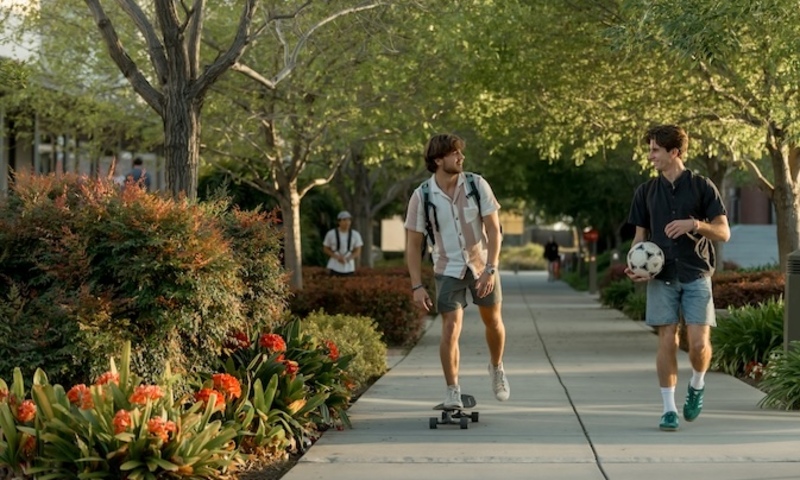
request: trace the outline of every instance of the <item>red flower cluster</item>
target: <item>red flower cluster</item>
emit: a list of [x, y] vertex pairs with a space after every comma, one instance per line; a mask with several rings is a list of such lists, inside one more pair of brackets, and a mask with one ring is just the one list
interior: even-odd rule
[[29, 400], [25, 400], [18, 406], [17, 411], [17, 420], [21, 423], [26, 423], [32, 421], [35, 417], [37, 408], [33, 401]]
[[259, 341], [259, 344], [266, 349], [271, 353], [284, 352], [286, 351], [286, 345], [284, 339], [280, 335], [271, 333], [262, 335]]
[[37, 438], [34, 436], [30, 436], [26, 434], [23, 434], [24, 441], [23, 442], [22, 451], [23, 457], [28, 458], [32, 458], [36, 450], [37, 444]]
[[94, 407], [91, 391], [85, 384], [79, 384], [74, 386], [68, 391], [67, 396], [68, 400], [73, 404], [78, 406], [79, 409], [84, 410], [90, 409]]
[[140, 385], [135, 388], [129, 399], [130, 402], [136, 404], [145, 405], [148, 400], [156, 400], [164, 396], [163, 392], [159, 386], [155, 385]]
[[166, 443], [169, 439], [168, 432], [176, 433], [177, 429], [176, 425], [173, 421], [169, 421], [159, 417], [154, 417], [149, 420], [147, 424], [148, 431], [150, 434], [159, 438]]
[[296, 361], [290, 360], [285, 360], [283, 363], [285, 367], [285, 374], [294, 377], [298, 373], [299, 369], [299, 365]]
[[764, 365], [760, 362], [755, 361], [751, 361], [744, 367], [745, 374], [746, 376], [755, 380], [759, 381], [763, 375], [764, 371]]
[[237, 378], [225, 373], [218, 374], [214, 374], [213, 377], [214, 390], [215, 389], [225, 394], [226, 398], [231, 399], [235, 399], [241, 397], [241, 385]]
[[132, 422], [131, 417], [129, 412], [121, 408], [115, 415], [112, 422], [114, 427], [115, 434], [121, 433], [127, 430], [131, 426]]
[[251, 343], [249, 338], [246, 333], [240, 331], [236, 331], [228, 336], [226, 340], [225, 344], [228, 348], [235, 349], [241, 349], [250, 347]]
[[109, 371], [103, 374], [96, 380], [95, 385], [101, 386], [109, 383], [113, 383], [119, 386], [120, 376], [118, 373], [113, 373]]
[[218, 391], [213, 389], [207, 388], [203, 388], [195, 394], [195, 399], [198, 401], [202, 401], [205, 408], [212, 394], [216, 396], [214, 407], [215, 409], [224, 410], [226, 406], [225, 399], [224, 395]]
[[331, 340], [325, 340], [324, 342], [328, 350], [329, 357], [332, 361], [336, 361], [339, 359], [340, 355], [338, 348], [335, 343]]

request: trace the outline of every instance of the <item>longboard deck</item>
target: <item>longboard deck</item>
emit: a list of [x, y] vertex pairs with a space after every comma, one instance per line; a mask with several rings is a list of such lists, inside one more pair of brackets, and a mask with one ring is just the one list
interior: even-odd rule
[[443, 403], [439, 404], [432, 408], [442, 411], [441, 418], [433, 417], [429, 418], [429, 425], [430, 429], [435, 429], [440, 425], [460, 425], [460, 429], [467, 429], [470, 422], [474, 423], [479, 421], [479, 412], [475, 411], [469, 412], [465, 411], [478, 405], [475, 399], [472, 395], [465, 394], [461, 394], [461, 399], [463, 404], [463, 408], [444, 408]]
[[477, 404], [475, 397], [471, 395], [467, 394], [461, 394], [461, 399], [463, 404], [463, 408], [451, 408], [445, 409], [443, 402], [433, 407], [434, 410], [455, 411], [464, 410], [472, 408], [476, 406]]

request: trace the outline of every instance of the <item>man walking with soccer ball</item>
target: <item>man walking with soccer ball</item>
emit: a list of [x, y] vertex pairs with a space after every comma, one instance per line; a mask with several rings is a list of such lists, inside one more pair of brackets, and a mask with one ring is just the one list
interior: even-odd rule
[[628, 221], [636, 227], [633, 244], [648, 240], [658, 245], [664, 253], [665, 261], [662, 270], [653, 278], [638, 275], [629, 268], [625, 272], [634, 282], [647, 282], [646, 323], [658, 330], [657, 372], [663, 401], [663, 414], [658, 428], [665, 431], [676, 431], [679, 425], [675, 394], [678, 373], [677, 352], [679, 347], [678, 326], [681, 314], [686, 324], [690, 359], [693, 371], [683, 409], [683, 418], [690, 422], [696, 419], [702, 410], [705, 387], [704, 376], [710, 365], [712, 353], [710, 341], [710, 328], [716, 325], [711, 283], [714, 267], [714, 249], [712, 241], [729, 241], [730, 231], [726, 211], [717, 188], [710, 180], [685, 169], [684, 162], [688, 146], [688, 135], [681, 127], [673, 125], [655, 126], [646, 132], [644, 140], [649, 146], [648, 158], [659, 175], [638, 187], [634, 196]]

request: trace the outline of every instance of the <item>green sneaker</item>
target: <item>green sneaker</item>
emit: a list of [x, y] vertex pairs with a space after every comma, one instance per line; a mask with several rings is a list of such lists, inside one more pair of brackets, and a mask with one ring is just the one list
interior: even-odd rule
[[660, 430], [665, 431], [676, 431], [679, 426], [679, 421], [677, 412], [670, 411], [664, 414], [661, 418], [661, 422], [659, 425]]
[[683, 409], [683, 415], [686, 420], [690, 422], [696, 419], [702, 411], [704, 392], [704, 388], [698, 390], [693, 388], [689, 384], [686, 400]]

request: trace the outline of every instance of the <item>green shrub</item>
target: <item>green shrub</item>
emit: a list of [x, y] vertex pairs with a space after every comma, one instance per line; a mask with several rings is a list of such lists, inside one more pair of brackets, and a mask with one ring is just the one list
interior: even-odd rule
[[327, 315], [322, 310], [311, 314], [301, 321], [302, 331], [311, 335], [316, 338], [332, 340], [338, 347], [342, 355], [352, 355], [353, 357], [346, 370], [349, 377], [355, 384], [355, 391], [359, 390], [370, 383], [373, 379], [385, 373], [387, 348], [381, 339], [381, 335], [373, 319], [361, 316], [335, 315]]
[[611, 308], [617, 309], [621, 309], [625, 306], [627, 298], [630, 294], [634, 293], [634, 284], [630, 279], [626, 278], [611, 283], [600, 292], [600, 299], [601, 303]]
[[423, 313], [414, 304], [407, 272], [400, 269], [391, 269], [386, 273], [378, 269], [363, 269], [355, 275], [346, 277], [330, 276], [321, 269], [304, 269], [304, 289], [296, 292], [290, 302], [290, 310], [297, 318], [304, 318], [316, 311], [323, 310], [327, 313], [369, 317], [375, 320], [386, 344], [393, 346], [412, 346], [420, 337], [423, 331], [425, 320]]
[[547, 270], [547, 261], [543, 258], [544, 250], [542, 245], [535, 243], [530, 243], [520, 246], [502, 246], [500, 254], [500, 266], [505, 269], [526, 270]]
[[[177, 374], [213, 370], [215, 359], [229, 331], [241, 329], [249, 323], [265, 323], [282, 309], [280, 270], [277, 263], [277, 239], [266, 238], [277, 235], [266, 217], [238, 212], [228, 213], [224, 203], [198, 205], [187, 201], [175, 201], [128, 187], [122, 192], [111, 183], [72, 175], [44, 176], [17, 175], [12, 193], [0, 208], [0, 304], [6, 302], [0, 336], [0, 376], [7, 376], [16, 365], [21, 365], [27, 378], [40, 366], [54, 382], [66, 384], [85, 383], [105, 369], [105, 360], [128, 339], [136, 346], [132, 354], [133, 370], [150, 382], [161, 377], [168, 363]], [[249, 249], [245, 239], [260, 236]], [[244, 251], [234, 254], [231, 244]], [[275, 294], [271, 299], [261, 298], [263, 294]], [[254, 272], [262, 267], [270, 272]], [[225, 237], [231, 231], [232, 241]]]
[[766, 391], [766, 395], [761, 401], [761, 406], [780, 408], [788, 410], [800, 410], [800, 342], [792, 341], [788, 352], [784, 353], [782, 349], [776, 349], [770, 357], [759, 387]]
[[757, 270], [753, 271], [746, 271], [722, 272], [713, 276], [712, 281], [715, 308], [736, 308], [751, 305], [757, 305], [767, 301], [781, 298], [785, 292], [785, 275], [778, 270]]
[[782, 344], [783, 340], [783, 328], [784, 306], [782, 300], [770, 300], [758, 306], [747, 306], [735, 309], [729, 309], [729, 316], [718, 318], [718, 324], [711, 332], [711, 341], [713, 346], [712, 363], [713, 367], [732, 375], [740, 376], [744, 374], [746, 366], [751, 362], [767, 364], [769, 353]]
[[589, 287], [589, 280], [588, 275], [580, 275], [577, 271], [573, 272], [567, 271], [562, 270], [561, 275], [561, 279], [570, 286], [574, 289], [578, 291], [588, 291]]
[[279, 223], [276, 212], [244, 211], [235, 208], [229, 211], [221, 211], [216, 214], [220, 220], [226, 238], [229, 242], [234, 259], [240, 267], [238, 271], [243, 284], [243, 291], [240, 297], [242, 313], [251, 327], [258, 331], [268, 331], [280, 324], [288, 304], [289, 286], [285, 279], [285, 272], [280, 263], [282, 231], [278, 227]]
[[623, 313], [630, 318], [638, 321], [645, 320], [646, 314], [646, 293], [642, 291], [635, 291], [626, 296], [625, 303], [622, 309]]

